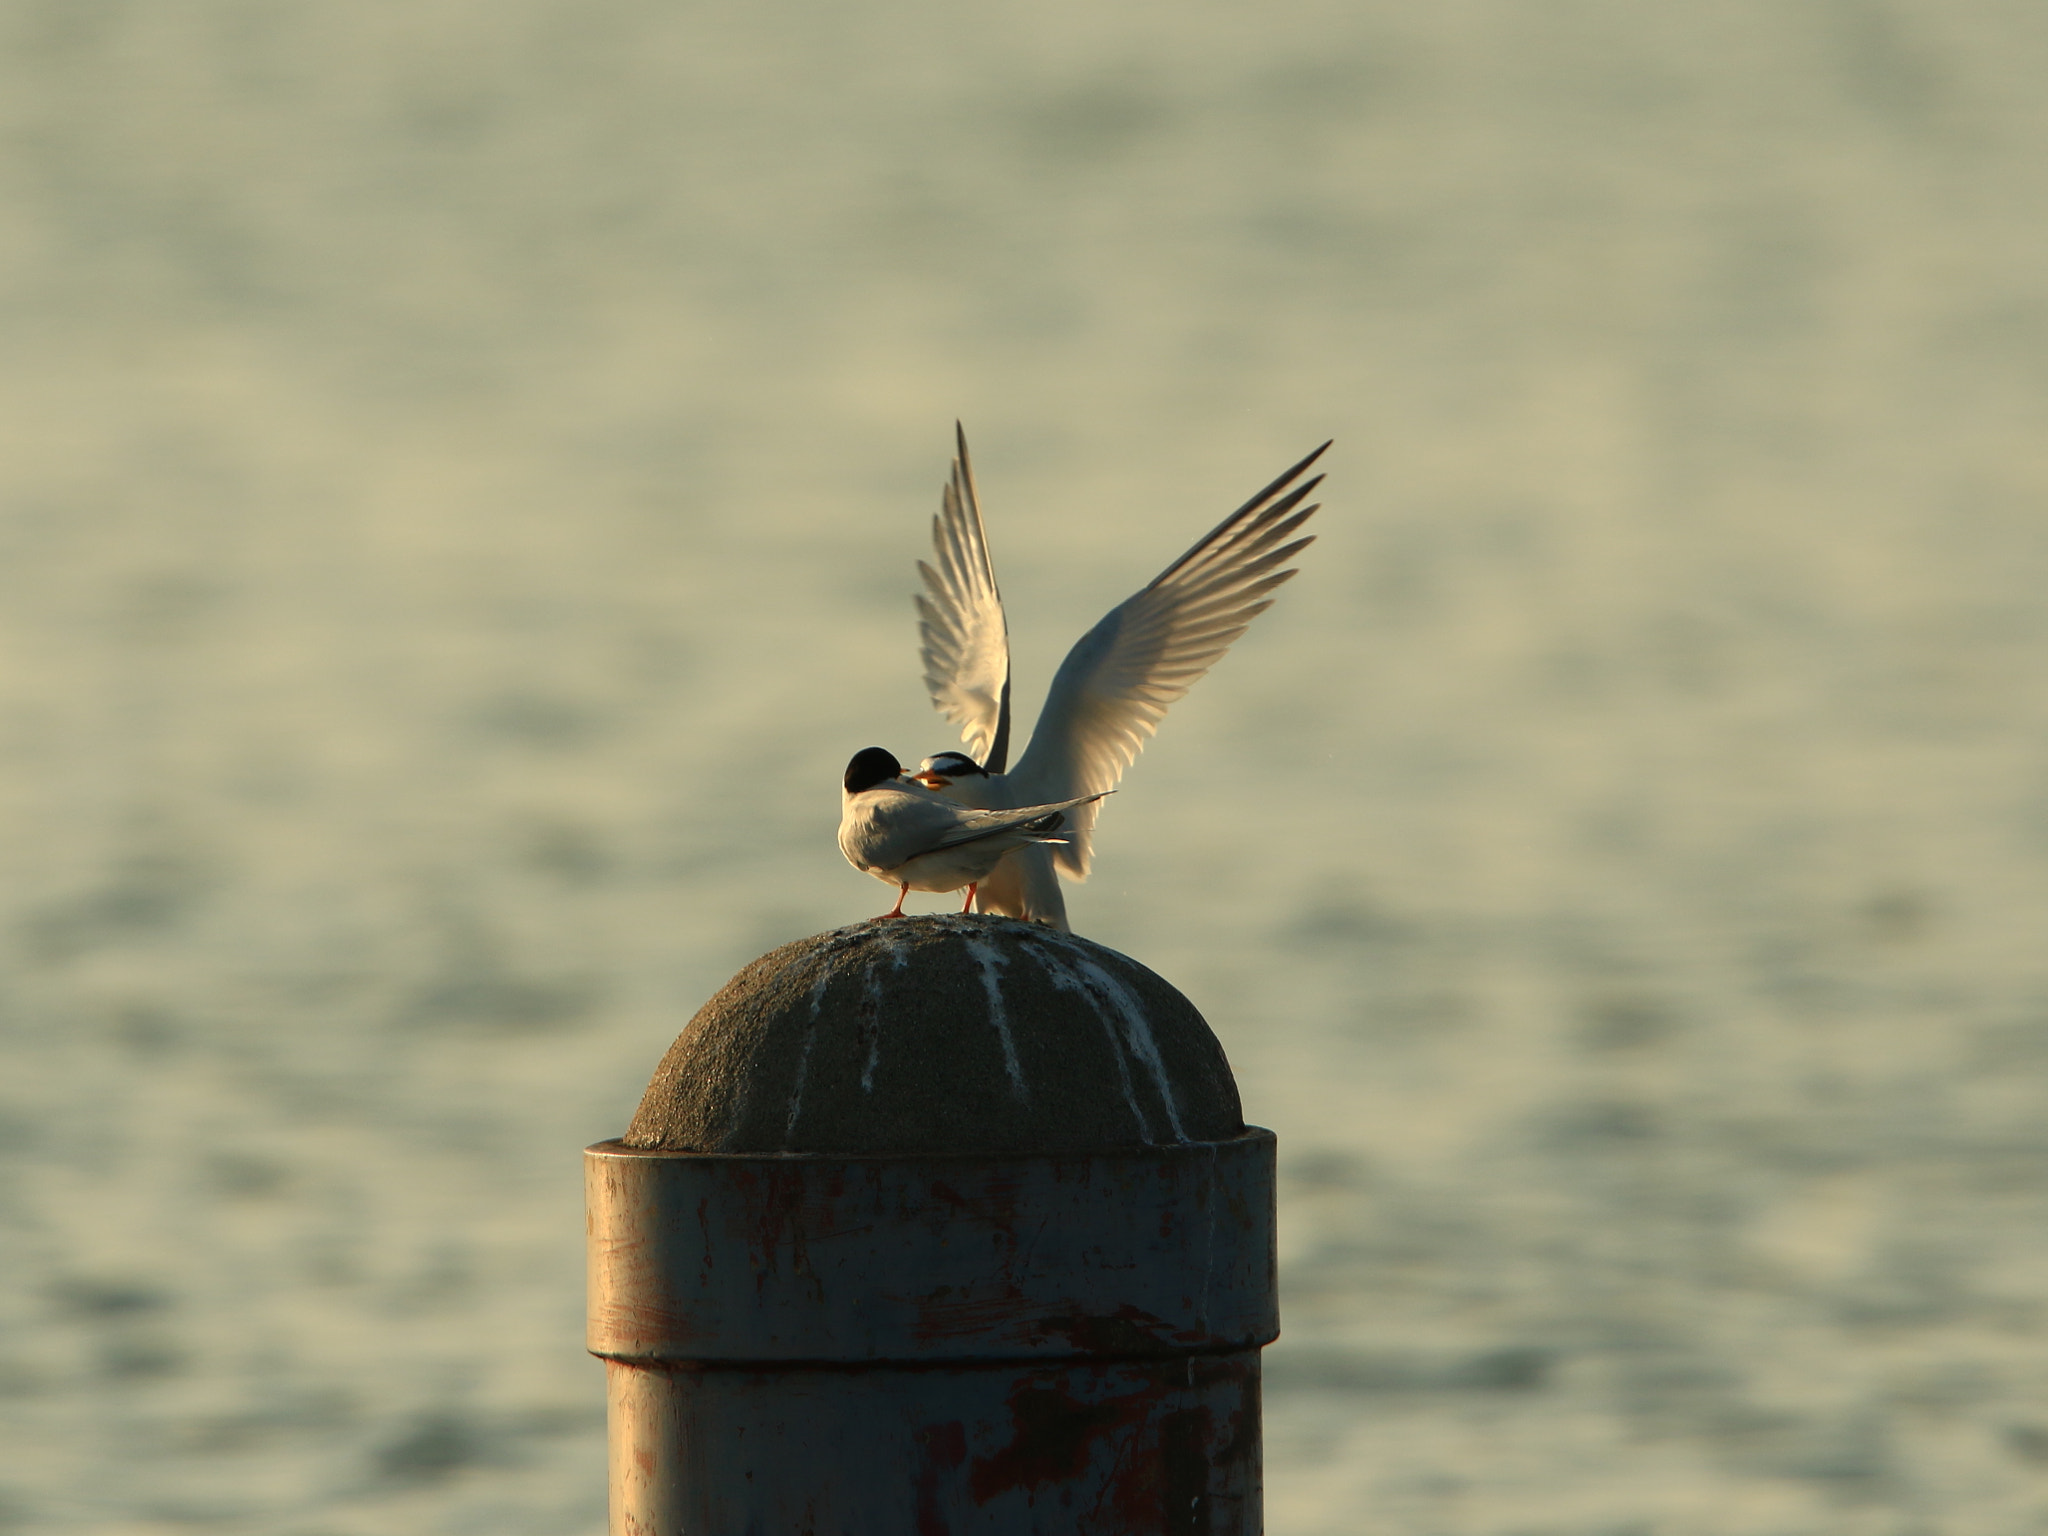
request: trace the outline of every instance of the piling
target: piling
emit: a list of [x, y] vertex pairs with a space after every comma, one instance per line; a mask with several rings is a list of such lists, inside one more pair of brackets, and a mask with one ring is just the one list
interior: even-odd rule
[[1222, 1048], [1188, 1000], [1138, 963], [1085, 939], [1006, 918], [954, 916], [872, 921], [782, 947], [748, 966], [691, 1021], [660, 1064], [625, 1137], [588, 1148], [589, 1348], [607, 1363], [613, 1536], [1022, 1536], [1255, 1536], [1261, 1529], [1260, 1348], [1275, 1337], [1272, 1133], [1245, 1125]]

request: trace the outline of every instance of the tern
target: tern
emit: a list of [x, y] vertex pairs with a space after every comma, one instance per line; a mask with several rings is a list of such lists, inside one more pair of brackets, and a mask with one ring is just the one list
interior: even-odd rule
[[839, 846], [854, 868], [900, 888], [896, 905], [885, 917], [899, 917], [908, 891], [948, 892], [967, 887], [965, 912], [974, 903], [976, 886], [1014, 849], [1063, 841], [1066, 813], [1102, 797], [1100, 793], [1072, 797], [1057, 803], [997, 810], [968, 808], [903, 775], [899, 761], [883, 748], [871, 747], [854, 754], [844, 776]]
[[1072, 647], [1055, 675], [1027, 749], [1007, 773], [1011, 725], [1007, 624], [991, 561], [964, 431], [956, 424], [956, 458], [932, 528], [936, 564], [918, 563], [926, 591], [917, 597], [925, 681], [936, 710], [961, 727], [965, 750], [925, 758], [914, 780], [969, 807], [996, 811], [1052, 803], [1074, 806], [1061, 839], [1014, 848], [982, 878], [970, 900], [979, 910], [1069, 927], [1058, 876], [1082, 882], [1090, 872], [1092, 831], [1101, 794], [1114, 789], [1172, 704], [1209, 670], [1296, 572], [1284, 564], [1314, 539], [1294, 534], [1319, 506], [1302, 504], [1324, 477], [1295, 483], [1331, 444], [1327, 441], [1253, 496], [1142, 589], [1113, 609]]

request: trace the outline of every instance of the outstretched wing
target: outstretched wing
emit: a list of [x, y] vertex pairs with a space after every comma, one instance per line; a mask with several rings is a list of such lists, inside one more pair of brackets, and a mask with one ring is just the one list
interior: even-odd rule
[[[1293, 535], [1317, 507], [1300, 505], [1323, 478], [1293, 484], [1328, 447], [1327, 441], [1234, 512], [1145, 588], [1115, 608], [1071, 649], [1056, 675], [1028, 748], [1011, 777], [1020, 797], [1045, 803], [1114, 788], [1174, 702], [1199, 679], [1272, 601], [1271, 593], [1297, 572], [1279, 568], [1313, 539]], [[1075, 880], [1086, 879], [1096, 804], [1090, 802], [1069, 815], [1069, 842], [1052, 853], [1062, 873]]]
[[935, 707], [948, 719], [960, 725], [968, 754], [992, 773], [1002, 773], [1007, 759], [1009, 731], [1009, 661], [1005, 618], [989, 555], [964, 432], [956, 422], [957, 455], [932, 532], [937, 566], [918, 562], [926, 591], [917, 597], [926, 684]]

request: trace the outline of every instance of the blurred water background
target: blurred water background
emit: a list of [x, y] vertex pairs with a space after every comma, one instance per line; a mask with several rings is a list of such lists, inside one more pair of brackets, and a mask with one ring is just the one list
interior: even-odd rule
[[1283, 1138], [1285, 1338], [1270, 1354], [1268, 1505], [1275, 1536], [2018, 1536], [2048, 1524], [2048, 205], [2048, 10], [2026, 0], [1451, 3], [658, 5], [645, 0], [10, 0], [0, 8], [0, 1018], [0, 1528], [119, 1536], [595, 1533], [602, 1525], [601, 1371], [581, 1353], [580, 1146], [622, 1129], [648, 1072], [695, 1005], [758, 951], [887, 905], [832, 846], [843, 760], [872, 741], [912, 758], [952, 744], [921, 694], [908, 598], [958, 415], [971, 431], [1013, 625], [1025, 719], [1066, 644], [1274, 471], [1333, 434], [1322, 536], [1280, 604], [1177, 710], [1108, 813], [1075, 924], [1179, 983], [1225, 1039], [1253, 1117]]

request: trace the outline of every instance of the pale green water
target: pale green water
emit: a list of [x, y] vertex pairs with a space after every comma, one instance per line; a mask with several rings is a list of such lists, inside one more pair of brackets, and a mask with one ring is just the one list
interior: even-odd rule
[[2048, 9], [2024, 3], [704, 6], [560, 0], [49, 0], [0, 6], [0, 835], [5, 838], [0, 1527], [113, 1535], [595, 1532], [602, 1510], [600, 1371], [581, 1352], [580, 1146], [621, 1129], [648, 1071], [695, 1004], [757, 951], [887, 904], [832, 848], [839, 767], [871, 740], [911, 757], [950, 744], [921, 697], [907, 600], [957, 414], [974, 438], [1028, 697], [1080, 630], [1285, 462], [1335, 434], [1323, 537], [1281, 604], [1175, 714], [1106, 817], [1076, 926], [1175, 979], [1212, 1018], [1286, 1159], [1286, 1339], [1270, 1356], [1268, 1503], [1275, 1536], [2020, 1535], [2048, 1524], [2048, 90]]

